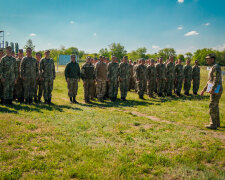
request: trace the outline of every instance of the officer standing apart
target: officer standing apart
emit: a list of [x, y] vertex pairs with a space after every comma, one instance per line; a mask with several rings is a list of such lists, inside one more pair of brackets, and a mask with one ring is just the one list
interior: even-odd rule
[[[220, 125], [219, 105], [219, 101], [221, 97], [223, 91], [222, 82], [221, 68], [220, 65], [216, 64], [215, 59], [216, 59], [214, 55], [207, 55], [206, 58], [207, 64], [211, 66], [211, 68], [208, 75], [208, 82], [204, 88], [201, 92], [201, 96], [203, 96], [205, 91], [206, 91], [208, 86], [211, 84], [212, 86], [210, 92], [209, 90], [210, 96], [210, 102], [209, 107], [210, 121], [211, 121], [210, 125], [206, 126], [206, 128], [212, 129], [216, 129], [221, 126]], [[219, 85], [219, 89], [218, 93], [214, 91], [218, 88]]]
[[200, 81], [200, 67], [198, 65], [198, 59], [197, 61], [196, 59], [195, 64], [192, 68], [192, 73], [193, 87], [193, 94], [196, 95], [197, 95], [199, 89]]
[[55, 71], [55, 67], [53, 59], [50, 58], [50, 51], [48, 50], [45, 51], [45, 56], [40, 62], [40, 75], [42, 82], [43, 80], [44, 88], [44, 95], [45, 103], [51, 104], [51, 100], [53, 87], [53, 82], [56, 76]]
[[70, 103], [79, 103], [76, 101], [76, 97], [78, 89], [78, 83], [80, 80], [80, 69], [79, 65], [76, 61], [76, 59], [75, 55], [71, 55], [71, 61], [66, 65], [65, 70], [65, 76], [67, 84], [68, 90], [68, 95], [70, 99]]
[[87, 57], [86, 59], [86, 63], [84, 64], [83, 65], [81, 69], [81, 77], [83, 81], [84, 93], [84, 97], [85, 103], [90, 103], [90, 97], [91, 99], [93, 92], [92, 93], [93, 89], [93, 88], [95, 77], [94, 66], [91, 62], [91, 57]]
[[36, 83], [37, 78], [38, 80], [38, 64], [36, 59], [32, 57], [32, 50], [31, 48], [27, 48], [26, 51], [26, 57], [23, 58], [21, 62], [20, 69], [20, 74], [23, 81], [24, 95], [26, 105], [27, 104], [32, 104], [35, 91]]

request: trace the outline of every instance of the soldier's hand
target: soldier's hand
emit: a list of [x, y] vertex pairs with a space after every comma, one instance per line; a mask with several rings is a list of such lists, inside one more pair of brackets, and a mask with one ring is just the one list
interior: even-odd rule
[[205, 91], [203, 89], [200, 94], [202, 96], [203, 96]]
[[212, 90], [209, 91], [210, 94], [214, 94], [214, 91]]
[[141, 80], [137, 79], [137, 83], [138, 82]]

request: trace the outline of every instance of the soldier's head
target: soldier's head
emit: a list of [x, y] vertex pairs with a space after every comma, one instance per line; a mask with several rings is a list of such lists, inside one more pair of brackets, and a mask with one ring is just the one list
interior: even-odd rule
[[6, 52], [7, 56], [11, 56], [11, 52], [12, 50], [11, 46], [7, 46], [9, 47], [6, 47]]
[[136, 65], [138, 63], [135, 61], [134, 60], [133, 65]]
[[187, 59], [186, 62], [187, 65], [190, 65], [190, 59]]
[[126, 56], [123, 57], [123, 62], [126, 63], [128, 62], [128, 57]]
[[103, 56], [100, 56], [99, 59], [101, 62], [104, 60]]
[[18, 58], [21, 59], [23, 58], [23, 49], [19, 49], [18, 52]]
[[175, 64], [178, 64], [178, 60], [177, 61], [176, 59]]
[[174, 58], [173, 56], [172, 56], [169, 57], [169, 62], [172, 62], [173, 64]]
[[132, 64], [132, 60], [130, 58], [129, 63], [130, 64]]
[[141, 57], [140, 62], [143, 66], [145, 64], [145, 60], [146, 59], [142, 58]]
[[86, 57], [86, 62], [89, 63], [91, 63], [91, 57], [89, 56]]
[[95, 57], [93, 62], [94, 64], [98, 62], [98, 61], [97, 57]]
[[116, 56], [113, 55], [111, 56], [112, 62], [116, 62]]
[[198, 60], [195, 60], [195, 65], [198, 65], [199, 61], [198, 63]]
[[180, 59], [179, 58], [177, 63], [179, 64], [182, 64], [182, 60]]
[[3, 49], [0, 49], [0, 58], [2, 58], [4, 54]]
[[153, 66], [154, 66], [155, 62], [154, 59], [151, 59], [150, 61], [150, 65]]
[[75, 55], [71, 55], [71, 61], [74, 63], [76, 60], [76, 56]]
[[32, 49], [28, 47], [26, 50], [26, 56], [28, 57], [32, 57]]
[[45, 58], [48, 59], [50, 58], [50, 50], [45, 50]]
[[108, 64], [109, 62], [109, 58], [105, 58], [105, 63]]
[[37, 52], [36, 54], [36, 58], [39, 62], [41, 60], [42, 54], [39, 52]]
[[161, 65], [163, 62], [163, 58], [161, 57], [159, 57], [158, 61]]
[[205, 57], [205, 58], [208, 65], [211, 65], [215, 63], [215, 59], [216, 59], [215, 55], [211, 54], [210, 54]]

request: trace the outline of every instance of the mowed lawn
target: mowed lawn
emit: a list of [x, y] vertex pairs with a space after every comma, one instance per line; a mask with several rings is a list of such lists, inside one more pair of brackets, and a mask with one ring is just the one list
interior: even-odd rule
[[[0, 104], [0, 179], [123, 179], [225, 179], [225, 97], [223, 93], [220, 103], [221, 127], [217, 130], [209, 130], [203, 127], [209, 123], [209, 116], [208, 111], [209, 97], [206, 93], [204, 97], [196, 96], [188, 96], [150, 99], [145, 95], [146, 100], [139, 100], [137, 94], [133, 92], [128, 93], [127, 102], [118, 101], [114, 103], [108, 101], [101, 103], [95, 101], [92, 105], [84, 103], [82, 82], [79, 83], [79, 90], [77, 99], [81, 104], [70, 104], [67, 93], [67, 88], [61, 66], [54, 83], [53, 100], [54, 105], [36, 104], [27, 106], [16, 103], [9, 107]], [[205, 66], [201, 71], [201, 90], [207, 81], [207, 72]]]

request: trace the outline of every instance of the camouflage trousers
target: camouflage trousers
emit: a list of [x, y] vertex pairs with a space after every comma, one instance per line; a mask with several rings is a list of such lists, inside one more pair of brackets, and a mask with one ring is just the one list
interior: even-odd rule
[[106, 91], [104, 97], [108, 98], [109, 96], [109, 84], [107, 80], [106, 83]]
[[184, 82], [184, 91], [185, 93], [189, 93], [189, 91], [191, 87], [191, 79], [185, 79]]
[[124, 79], [121, 81], [120, 82], [119, 86], [120, 85], [121, 98], [126, 98], [128, 90], [129, 84], [129, 79]]
[[164, 79], [161, 79], [157, 80], [157, 92], [158, 94], [162, 94], [164, 92], [165, 80]]
[[183, 78], [178, 78], [177, 80], [176, 78], [175, 85], [176, 83], [176, 88], [175, 89], [176, 93], [180, 93], [182, 88], [183, 82]]
[[96, 90], [97, 98], [99, 99], [103, 99], [104, 96], [106, 91], [106, 81], [102, 80], [103, 81], [97, 81], [96, 86]]
[[138, 93], [139, 96], [143, 96], [145, 92], [146, 88], [146, 80], [144, 79], [137, 81]]
[[70, 78], [69, 78], [67, 82], [68, 92], [68, 96], [71, 97], [75, 97], [77, 95], [78, 87], [78, 79]]
[[222, 93], [222, 88], [221, 91], [217, 94], [211, 94], [210, 97], [209, 112], [210, 116], [210, 120], [211, 126], [217, 128], [219, 125], [220, 127], [220, 122], [219, 107], [219, 101], [221, 97]]
[[147, 94], [150, 96], [152, 96], [154, 91], [155, 91], [155, 89], [156, 83], [154, 79], [152, 81], [151, 79], [148, 83], [147, 81]]
[[110, 80], [109, 85], [109, 98], [116, 98], [118, 93], [118, 80], [117, 79], [115, 80]]
[[9, 100], [7, 99], [12, 100], [13, 98], [13, 92], [15, 81], [14, 79], [6, 79], [4, 80], [6, 81], [2, 82], [3, 88], [3, 99], [5, 100]]
[[134, 89], [135, 89], [135, 79], [132, 77], [131, 76], [129, 83], [129, 90]]
[[43, 94], [44, 89], [44, 85], [42, 80], [38, 80], [36, 81], [35, 92], [34, 97], [40, 99], [41, 99], [41, 98]]
[[15, 84], [14, 89], [14, 94], [18, 99], [24, 97], [24, 94], [23, 81], [20, 77]]
[[47, 78], [43, 80], [44, 90], [44, 99], [47, 100], [51, 98], [52, 97], [53, 83], [53, 79], [47, 79]]
[[200, 81], [200, 79], [198, 78], [193, 78], [193, 93], [197, 93], [199, 89]]
[[34, 96], [35, 89], [36, 83], [36, 79], [32, 78], [27, 78], [23, 81], [24, 97], [26, 99], [33, 98]]
[[172, 91], [174, 87], [174, 79], [172, 78], [168, 78], [166, 82], [166, 85], [165, 89], [167, 93], [168, 94], [172, 94]]
[[90, 98], [92, 98], [94, 81], [93, 79], [87, 79], [83, 81], [84, 93], [84, 97], [85, 101], [89, 101]]
[[0, 82], [0, 97], [2, 100], [3, 96], [3, 85], [1, 81]]

